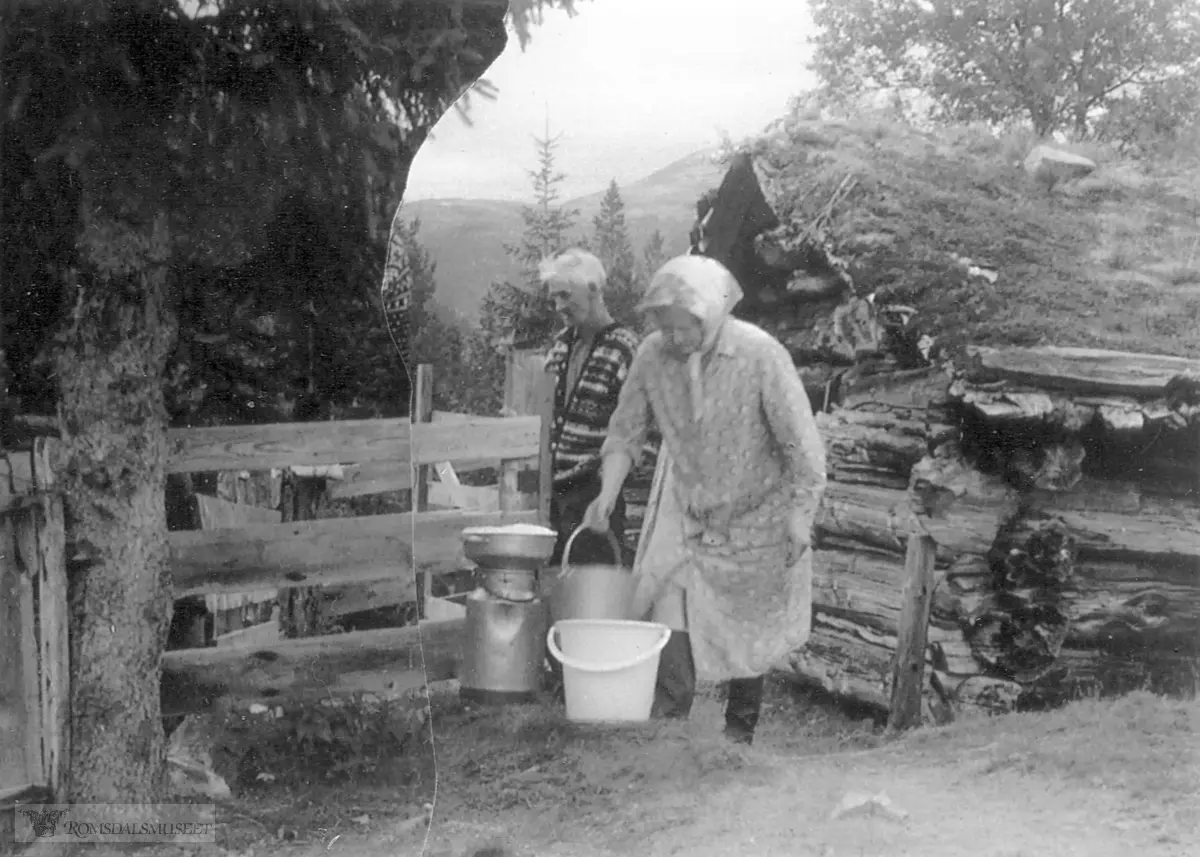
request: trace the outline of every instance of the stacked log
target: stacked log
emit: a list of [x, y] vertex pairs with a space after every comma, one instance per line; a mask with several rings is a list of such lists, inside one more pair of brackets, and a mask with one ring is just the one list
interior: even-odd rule
[[[1200, 643], [1200, 495], [1155, 484], [1153, 493], [1121, 476], [1138, 469], [1130, 450], [1135, 438], [1148, 454], [1158, 446], [1178, 451], [1175, 483], [1194, 483], [1200, 461], [1200, 407], [1120, 394], [1078, 396], [1001, 381], [972, 381], [970, 373], [934, 368], [852, 379], [839, 407], [817, 416], [827, 453], [830, 482], [816, 526], [813, 636], [790, 660], [794, 671], [836, 693], [878, 706], [887, 706], [902, 605], [905, 544], [910, 533], [928, 533], [937, 544], [938, 577], [928, 635], [928, 716], [938, 719], [963, 713], [1050, 704], [1084, 693], [1118, 691], [1141, 685], [1176, 692], [1195, 679]], [[1058, 358], [1060, 350], [1006, 350], [1005, 359]], [[1123, 355], [1130, 373], [1144, 373], [1158, 358]], [[1143, 418], [1135, 436], [1133, 418], [1114, 419], [1117, 410]], [[1117, 477], [1108, 471], [1114, 459], [1122, 461]], [[1166, 390], [1160, 382], [1149, 395]]]
[[789, 348], [813, 400], [827, 451], [829, 483], [815, 531], [813, 632], [809, 644], [789, 658], [796, 675], [857, 701], [886, 708], [889, 703], [903, 603], [906, 543], [911, 534], [928, 534], [936, 544], [936, 580], [926, 644], [926, 716], [934, 720], [1057, 703], [1076, 695], [1144, 687], [1176, 692], [1200, 675], [1200, 360], [1069, 348], [972, 348], [947, 356], [914, 335], [913, 307], [875, 305], [874, 295], [857, 293], [844, 263], [795, 221], [782, 222], [781, 196], [749, 155], [737, 156], [712, 202], [713, 214], [697, 226], [695, 251], [715, 256], [737, 273], [749, 297], [737, 314], [767, 329]]

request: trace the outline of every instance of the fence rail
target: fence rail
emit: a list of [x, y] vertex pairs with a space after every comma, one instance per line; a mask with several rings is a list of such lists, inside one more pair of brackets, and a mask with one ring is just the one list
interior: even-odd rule
[[228, 470], [266, 470], [296, 466], [383, 465], [399, 472], [410, 472], [412, 467], [445, 461], [535, 459], [539, 454], [540, 416], [506, 418], [466, 417], [462, 419], [413, 424], [408, 418], [170, 429], [168, 433], [169, 453], [167, 469], [170, 474]]
[[406, 574], [410, 579], [415, 571], [436, 573], [453, 570], [462, 559], [460, 533], [465, 527], [538, 522], [537, 511], [474, 513], [439, 511], [346, 518], [333, 518], [278, 524], [251, 524], [239, 528], [181, 531], [169, 533], [170, 560], [175, 582], [175, 596], [237, 593], [292, 586], [337, 585], [372, 582]]

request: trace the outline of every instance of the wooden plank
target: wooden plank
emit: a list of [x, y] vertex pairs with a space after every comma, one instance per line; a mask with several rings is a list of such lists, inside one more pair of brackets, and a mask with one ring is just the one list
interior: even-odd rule
[[281, 623], [277, 617], [269, 621], [232, 631], [216, 637], [216, 643], [217, 647], [240, 649], [244, 651], [251, 648], [256, 649], [268, 646], [280, 639], [281, 633]]
[[434, 410], [432, 413], [432, 422], [436, 423], [447, 424], [483, 421], [493, 421], [498, 422], [508, 418], [503, 416], [488, 416], [456, 412], [451, 412]]
[[35, 536], [38, 581], [40, 680], [42, 709], [43, 779], [58, 799], [66, 793], [70, 742], [69, 719], [70, 672], [68, 639], [69, 613], [66, 571], [66, 529], [62, 497], [54, 494], [55, 480], [51, 465], [58, 441], [39, 437], [34, 443], [32, 475], [36, 490], [45, 493], [41, 501], [41, 515]]
[[552, 470], [551, 431], [553, 423], [553, 409], [555, 386], [555, 379], [553, 375], [543, 370], [538, 380], [537, 401], [537, 412], [541, 419], [541, 431], [539, 441], [538, 478], [538, 508], [540, 520], [543, 526], [550, 527], [550, 506], [552, 491]]
[[501, 419], [475, 419], [455, 425], [452, 429], [438, 423], [413, 426], [411, 452], [413, 464], [434, 464], [445, 460], [455, 464], [460, 461], [532, 459], [537, 457], [540, 432], [540, 418], [536, 416], [519, 416]]
[[7, 510], [13, 504], [14, 496], [12, 489], [12, 468], [7, 455], [0, 455], [0, 511]]
[[422, 625], [427, 626], [432, 623], [461, 620], [465, 619], [466, 607], [448, 599], [431, 597], [426, 605], [426, 619]]
[[898, 731], [920, 726], [922, 718], [921, 708], [929, 620], [935, 582], [934, 577], [936, 545], [931, 537], [913, 533], [908, 539], [905, 563], [905, 580], [903, 601], [893, 673], [888, 727], [889, 731]]
[[282, 517], [280, 510], [242, 503], [235, 503], [216, 497], [196, 493], [193, 497], [196, 504], [201, 528], [207, 530], [230, 528], [239, 528], [250, 523], [281, 523]]
[[[195, 493], [192, 498], [196, 506], [196, 515], [202, 530], [211, 530], [243, 527], [249, 523], [282, 523], [281, 510]], [[263, 590], [230, 594], [209, 594], [205, 596], [206, 607], [214, 614], [214, 633], [219, 645], [232, 634], [239, 634], [246, 630], [241, 628], [242, 617], [238, 614], [231, 618], [230, 613], [248, 604], [272, 600], [278, 598], [278, 589], [273, 588]], [[244, 494], [246, 487], [239, 478], [234, 485]]]
[[168, 472], [175, 473], [211, 471], [266, 470], [297, 465], [323, 465], [353, 462], [404, 460], [411, 436], [411, 424], [407, 418], [207, 427], [168, 430]]
[[44, 762], [42, 736], [44, 721], [41, 711], [41, 681], [38, 662], [39, 657], [35, 605], [35, 578], [29, 575], [22, 575], [19, 581], [20, 591], [20, 611], [22, 618], [21, 638], [22, 646], [22, 674], [26, 740], [26, 774], [29, 779], [44, 787], [49, 787], [47, 767]]
[[[431, 423], [433, 414], [433, 367], [428, 364], [420, 364], [417, 369], [413, 392], [413, 400], [411, 412], [413, 424]], [[427, 511], [429, 501], [428, 497], [430, 474], [429, 464], [417, 465], [412, 507], [415, 512]]]
[[32, 454], [28, 452], [9, 452], [6, 457], [9, 470], [9, 479], [13, 497], [32, 493], [34, 489]]
[[[542, 401], [543, 389], [541, 383], [546, 374], [543, 355], [535, 351], [511, 351], [507, 354], [504, 413], [526, 416], [537, 416], [539, 420], [538, 442], [534, 468], [541, 468], [543, 449], [547, 448], [549, 443], [547, 419], [552, 416], [549, 412], [543, 413]], [[531, 496], [523, 496], [520, 473], [531, 468], [526, 461], [509, 460], [501, 463], [499, 489], [499, 503], [502, 511], [539, 508], [538, 493], [530, 492]]]
[[359, 583], [412, 574], [412, 561], [420, 571], [448, 571], [466, 563], [461, 546], [461, 530], [467, 527], [536, 522], [536, 512], [466, 514], [454, 511], [298, 521], [279, 525], [255, 524], [238, 529], [178, 531], [168, 534], [177, 598], [192, 594], [243, 592], [279, 587]]
[[[8, 792], [23, 788], [41, 775], [40, 712], [37, 672], [34, 606], [32, 581], [16, 561], [12, 517], [6, 516], [0, 520], [0, 644], [0, 724], [0, 791]], [[10, 484], [7, 478], [0, 478], [0, 504], [10, 499]]]
[[1127, 395], [1143, 398], [1157, 398], [1165, 395], [1167, 382], [1180, 375], [1200, 375], [1200, 360], [1149, 354], [1066, 347], [1008, 348], [971, 347], [967, 350], [980, 367], [1006, 379], [1030, 384], [1042, 389], [1097, 395]]
[[[411, 468], [394, 461], [344, 465], [342, 480], [330, 480], [330, 496], [334, 498], [347, 498], [408, 490], [412, 487]], [[456, 460], [453, 464], [454, 472], [458, 474], [499, 467], [499, 459], [475, 459], [471, 460]], [[538, 459], [532, 458], [522, 460], [523, 467], [533, 466]]]
[[[524, 381], [520, 359], [515, 351], [510, 350], [506, 356], [505, 385], [503, 403], [503, 412], [510, 415], [529, 414], [525, 408], [524, 393]], [[500, 465], [498, 492], [498, 503], [500, 511], [507, 512], [517, 507], [519, 464], [512, 461], [502, 461]]]
[[[429, 486], [429, 497], [430, 507], [437, 507], [485, 512], [500, 512], [500, 498], [497, 486], [466, 486], [450, 487], [437, 482]], [[517, 511], [511, 508], [507, 511]]]
[[408, 419], [363, 420], [210, 427], [168, 430], [169, 455], [168, 473], [234, 470], [267, 470], [295, 465], [308, 466], [360, 463], [409, 463], [416, 465], [449, 462], [530, 458], [537, 457], [540, 421], [537, 417], [499, 418], [481, 417], [454, 423], [452, 429], [442, 422], [413, 426]]
[[[413, 399], [410, 414], [414, 425], [431, 423], [433, 414], [433, 367], [429, 364], [418, 364], [413, 391]], [[414, 480], [412, 491], [412, 508], [414, 512], [425, 512], [429, 510], [430, 470], [429, 465], [418, 465], [413, 462], [410, 467]], [[426, 608], [432, 596], [432, 575], [426, 572], [417, 576], [421, 590], [419, 598], [420, 616], [424, 616]]]
[[458, 477], [454, 467], [450, 462], [441, 462], [433, 467], [439, 482], [449, 487], [460, 487], [461, 483]]
[[188, 649], [165, 652], [161, 661], [165, 679], [174, 685], [189, 688], [189, 700], [182, 700], [169, 713], [176, 714], [198, 709], [217, 697], [241, 704], [257, 701], [278, 704], [286, 702], [312, 702], [358, 692], [394, 693], [455, 677], [459, 668], [465, 619], [419, 625], [286, 640], [261, 649], [227, 648]]
[[323, 609], [327, 615], [334, 617], [397, 606], [413, 600], [416, 590], [414, 575], [397, 575], [387, 579], [358, 585], [342, 587], [329, 587], [324, 590], [325, 600]]
[[343, 468], [343, 479], [331, 481], [329, 485], [330, 498], [341, 499], [410, 490], [412, 486], [412, 471], [406, 462], [387, 461], [348, 465]]

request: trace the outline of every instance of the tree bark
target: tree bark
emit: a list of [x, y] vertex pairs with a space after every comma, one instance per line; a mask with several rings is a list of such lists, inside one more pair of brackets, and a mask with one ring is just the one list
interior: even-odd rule
[[171, 612], [166, 516], [164, 502], [167, 416], [163, 392], [164, 371], [174, 332], [161, 300], [168, 243], [164, 228], [136, 228], [94, 213], [86, 214], [81, 256], [91, 264], [79, 276], [78, 303], [55, 355], [63, 433], [63, 459], [57, 463], [65, 496], [68, 527], [76, 542], [86, 545], [93, 561], [75, 572], [69, 584], [71, 607], [71, 743], [67, 798], [72, 802], [151, 803], [163, 797], [164, 745], [159, 696], [159, 665]]

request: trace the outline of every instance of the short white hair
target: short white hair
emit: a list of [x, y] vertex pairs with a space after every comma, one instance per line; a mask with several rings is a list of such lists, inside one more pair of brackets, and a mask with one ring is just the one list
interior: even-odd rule
[[593, 285], [599, 289], [604, 287], [607, 276], [603, 264], [594, 254], [580, 248], [571, 248], [554, 257], [542, 261], [539, 265], [539, 278], [542, 283], [558, 282], [580, 287], [589, 287]]

